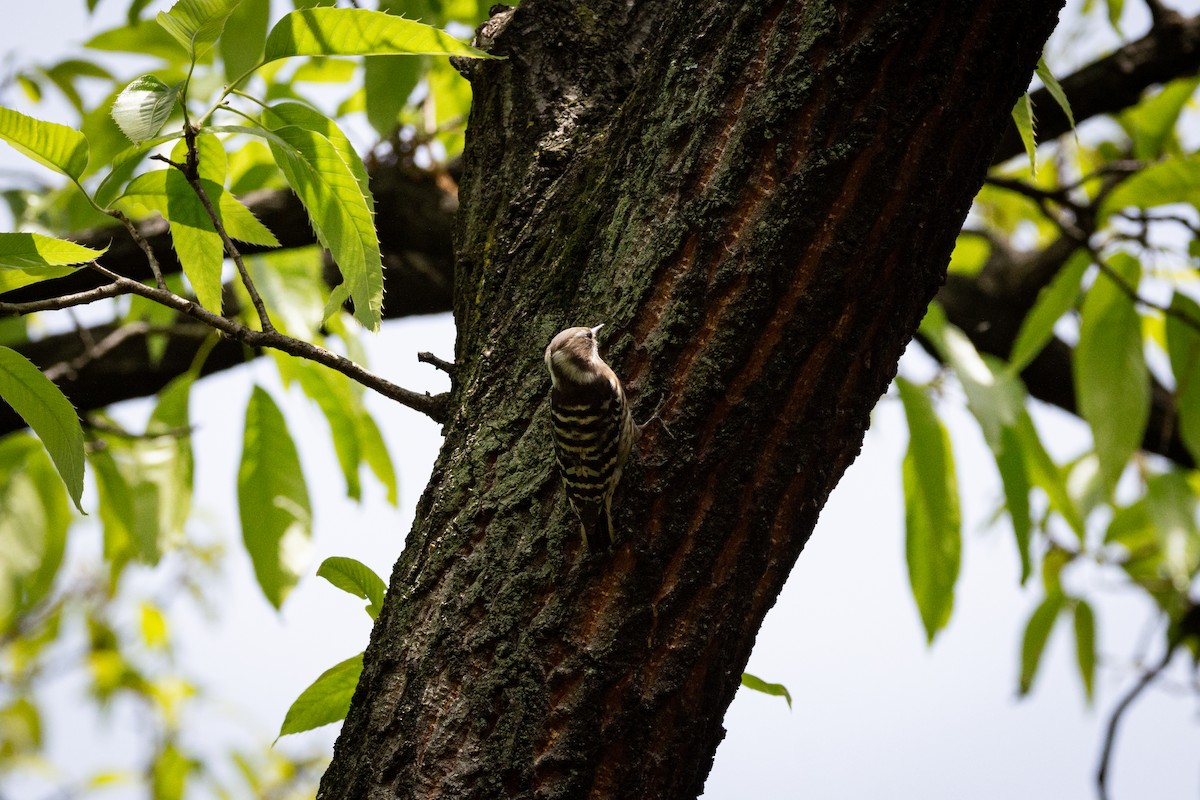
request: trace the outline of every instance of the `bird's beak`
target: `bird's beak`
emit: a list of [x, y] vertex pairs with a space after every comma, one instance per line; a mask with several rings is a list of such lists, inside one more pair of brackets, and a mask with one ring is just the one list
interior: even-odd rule
[[590, 329], [594, 337], [596, 336], [601, 328], [604, 327], [604, 323], [602, 323]]

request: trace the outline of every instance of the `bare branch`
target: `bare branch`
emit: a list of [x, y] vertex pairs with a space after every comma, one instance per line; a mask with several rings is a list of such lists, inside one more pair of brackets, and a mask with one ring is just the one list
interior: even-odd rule
[[1166, 650], [1159, 662], [1143, 673], [1136, 683], [1114, 708], [1109, 720], [1096, 776], [1097, 789], [1100, 800], [1109, 800], [1108, 783], [1108, 774], [1117, 731], [1121, 718], [1133, 702], [1159, 675], [1167, 666], [1174, 654], [1179, 642], [1178, 636], [1173, 636], [1168, 641]]
[[151, 326], [144, 322], [135, 322], [122, 325], [98, 342], [85, 343], [85, 352], [71, 361], [64, 361], [42, 371], [48, 379], [56, 382], [61, 379], [72, 377], [89, 364], [103, 357], [129, 338], [146, 333]]
[[455, 373], [455, 365], [440, 358], [429, 352], [419, 352], [417, 355], [417, 360], [422, 363], [426, 363], [447, 374], [453, 378]]
[[276, 331], [257, 331], [229, 318], [221, 316], [167, 290], [148, 286], [119, 275], [93, 262], [91, 267], [127, 292], [139, 295], [192, 317], [250, 347], [269, 348], [320, 363], [337, 371], [392, 400], [425, 414], [438, 422], [445, 422], [447, 411], [445, 394], [434, 396], [415, 392], [402, 388], [371, 372], [347, 358], [322, 347], [290, 337]]
[[163, 290], [167, 288], [161, 267], [153, 249], [141, 233], [136, 225], [123, 213], [118, 210], [108, 210], [109, 215], [120, 221], [135, 242], [144, 253], [155, 280], [157, 287]]
[[0, 302], [0, 317], [11, 316], [19, 316], [37, 312], [59, 310], [94, 302], [101, 299], [109, 298], [129, 293], [129, 290], [115, 284], [108, 284], [85, 291], [67, 295], [22, 303]]

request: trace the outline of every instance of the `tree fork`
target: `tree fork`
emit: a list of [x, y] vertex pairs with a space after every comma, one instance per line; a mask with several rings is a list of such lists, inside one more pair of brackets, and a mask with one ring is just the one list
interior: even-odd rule
[[[701, 791], [754, 638], [837, 480], [859, 451], [868, 417], [942, 277], [959, 227], [1057, 16], [1059, 3], [1015, 1], [709, 4], [529, 0], [485, 23], [479, 39], [504, 61], [477, 64], [456, 240], [456, 376], [443, 448], [371, 638], [360, 683], [319, 795], [323, 798], [584, 797], [690, 798]], [[542, 348], [560, 327], [606, 322], [608, 360], [632, 388], [640, 419], [660, 402], [674, 438], [651, 428], [617, 495], [618, 544], [611, 554], [583, 553], [549, 456]]]

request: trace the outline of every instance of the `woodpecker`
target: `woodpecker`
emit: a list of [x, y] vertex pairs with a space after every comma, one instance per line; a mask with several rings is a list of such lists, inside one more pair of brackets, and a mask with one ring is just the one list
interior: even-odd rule
[[615, 540], [610, 506], [625, 462], [640, 432], [632, 417], [621, 382], [613, 371], [598, 355], [597, 336], [602, 324], [593, 328], [573, 327], [559, 332], [546, 348], [544, 358], [552, 379], [550, 406], [555, 453], [567, 496], [580, 521], [585, 546], [591, 549], [593, 541], [607, 549]]

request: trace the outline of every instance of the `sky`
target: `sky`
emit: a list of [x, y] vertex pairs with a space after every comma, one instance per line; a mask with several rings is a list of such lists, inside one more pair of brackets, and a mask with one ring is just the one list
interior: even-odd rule
[[[706, 786], [705, 799], [812, 797], [863, 798], [906, 796], [1008, 800], [1094, 796], [1093, 776], [1108, 712], [1135, 678], [1136, 646], [1154, 618], [1148, 605], [1119, 586], [1109, 586], [1097, 599], [1101, 657], [1094, 708], [1083, 697], [1067, 627], [1055, 630], [1031, 698], [1016, 698], [1019, 647], [1025, 621], [1042, 596], [1035, 580], [1024, 590], [1009, 525], [989, 522], [1000, 500], [999, 481], [976, 424], [952, 402], [941, 406], [955, 444], [964, 515], [964, 560], [953, 619], [929, 648], [906, 582], [900, 467], [907, 436], [899, 401], [886, 396], [877, 408], [862, 453], [835, 490], [811, 539], [758, 637], [747, 671], [790, 688], [794, 704], [742, 689], [726, 716], [727, 733]], [[227, 547], [226, 567], [219, 577], [220, 618], [215, 621], [184, 603], [171, 618], [181, 640], [180, 661], [223, 703], [188, 726], [190, 742], [203, 750], [236, 740], [248, 745], [272, 739], [291, 700], [323, 670], [363, 649], [370, 623], [359, 602], [312, 575], [304, 579], [277, 614], [261, 596], [240, 543], [234, 490], [243, 410], [253, 384], [265, 385], [282, 403], [294, 431], [316, 430], [298, 441], [316, 511], [312, 570], [328, 555], [353, 556], [387, 577], [403, 543], [440, 442], [437, 425], [413, 412], [378, 399], [370, 401], [400, 473], [400, 508], [387, 506], [377, 485], [367, 480], [362, 505], [346, 502], [323, 420], [310, 402], [282, 391], [267, 362], [202, 380], [193, 393], [200, 526]], [[1153, 689], [1126, 715], [1113, 768], [1114, 798], [1194, 798], [1200, 795], [1200, 728], [1195, 698], [1187, 693]], [[83, 681], [67, 675], [55, 688], [48, 730], [52, 760], [79, 775], [115, 763], [138, 764], [121, 730], [137, 722], [120, 706], [108, 720], [79, 720], [76, 707]], [[39, 0], [37, 4], [6, 1], [0, 53], [18, 63], [47, 62], [80, 52], [85, 20], [82, 0]], [[444, 390], [444, 376], [415, 360], [420, 349], [451, 358], [454, 326], [447, 314], [388, 323], [369, 345], [372, 368], [409, 389]], [[1073, 457], [1088, 446], [1082, 423], [1044, 407], [1035, 415], [1056, 457]], [[331, 748], [336, 726], [279, 741], [283, 751], [301, 753]], [[72, 561], [78, 565], [95, 552], [99, 532], [85, 524], [74, 530]], [[929, 362], [915, 350], [903, 362], [909, 375], [928, 376]], [[21, 107], [48, 120], [69, 121], [65, 106]], [[118, 20], [125, 0], [100, 0], [99, 17]], [[34, 784], [4, 786], [13, 797], [40, 797]], [[145, 417], [145, 403], [130, 403], [118, 412], [128, 420]], [[0, 170], [21, 163], [0, 145]], [[152, 591], [163, 575], [139, 576]], [[1185, 673], [1176, 663], [1171, 680], [1182, 684]], [[102, 797], [137, 796], [118, 789]]]

